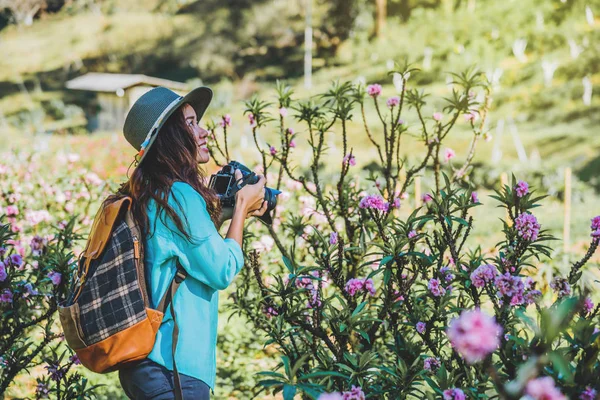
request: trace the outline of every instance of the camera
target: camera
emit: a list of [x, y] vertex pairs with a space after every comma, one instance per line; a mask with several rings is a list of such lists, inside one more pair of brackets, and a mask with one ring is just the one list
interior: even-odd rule
[[[257, 183], [259, 179], [257, 175], [247, 167], [236, 161], [231, 161], [221, 169], [218, 173], [211, 175], [209, 183], [209, 187], [216, 192], [220, 200], [222, 207], [234, 207], [235, 203], [235, 196], [238, 191], [248, 184], [252, 185]], [[258, 218], [267, 224], [272, 224], [272, 217], [270, 213], [277, 206], [277, 197], [281, 192], [275, 189], [265, 187], [265, 201], [267, 201], [267, 212]], [[237, 168], [242, 174], [242, 178], [238, 181], [236, 181], [234, 173]]]

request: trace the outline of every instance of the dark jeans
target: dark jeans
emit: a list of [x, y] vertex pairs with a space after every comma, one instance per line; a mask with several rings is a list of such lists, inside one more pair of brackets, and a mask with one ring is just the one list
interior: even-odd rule
[[[173, 373], [164, 367], [148, 359], [146, 359], [131, 367], [119, 370], [119, 377], [121, 385], [126, 394], [130, 399], [139, 400], [170, 400], [175, 398], [173, 390]], [[201, 380], [179, 373], [184, 400], [210, 400], [210, 387]]]

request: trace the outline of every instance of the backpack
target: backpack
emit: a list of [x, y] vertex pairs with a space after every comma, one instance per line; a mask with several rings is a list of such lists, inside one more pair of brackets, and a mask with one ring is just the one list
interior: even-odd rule
[[[162, 322], [166, 307], [170, 306], [175, 324], [173, 335], [173, 358], [177, 342], [178, 327], [171, 299], [188, 273], [177, 263], [177, 273], [156, 309], [152, 309], [146, 282], [142, 233], [134, 221], [131, 209], [132, 198], [125, 196], [102, 206], [95, 217], [85, 249], [79, 259], [66, 301], [60, 304], [58, 308], [61, 323], [67, 343], [76, 353], [84, 366], [94, 372], [103, 373], [114, 371], [146, 358], [153, 348], [157, 332]], [[175, 390], [181, 394], [178, 370], [174, 361]]]

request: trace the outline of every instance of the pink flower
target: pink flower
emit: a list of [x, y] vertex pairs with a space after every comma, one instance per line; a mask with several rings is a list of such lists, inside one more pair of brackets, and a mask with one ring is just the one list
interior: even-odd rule
[[289, 144], [290, 149], [291, 148], [295, 148], [296, 146], [296, 144], [294, 140], [291, 140]]
[[20, 267], [23, 263], [23, 259], [21, 255], [17, 254], [13, 254], [10, 256], [10, 260], [11, 264], [17, 267]]
[[465, 400], [466, 398], [464, 393], [461, 389], [455, 388], [451, 389], [448, 389], [443, 392], [443, 400]]
[[594, 309], [594, 304], [591, 299], [589, 297], [585, 299], [583, 308], [584, 314], [590, 314]]
[[61, 282], [62, 275], [59, 273], [55, 271], [52, 271], [47, 275], [55, 286], [59, 285]]
[[286, 117], [288, 113], [287, 108], [283, 107], [282, 106], [279, 110], [279, 114], [283, 117], [285, 118]]
[[417, 236], [417, 232], [415, 230], [411, 230], [408, 234], [409, 235], [407, 235], [409, 239], [411, 239]]
[[34, 296], [39, 294], [38, 290], [37, 290], [33, 287], [32, 283], [28, 283], [23, 286], [26, 290], [27, 294], [30, 295]]
[[470, 278], [474, 286], [478, 288], [484, 287], [486, 283], [491, 282], [494, 280], [498, 273], [496, 267], [491, 264], [482, 264], [476, 269], [471, 273]]
[[277, 150], [274, 146], [270, 146], [269, 150], [271, 155], [274, 156], [277, 154]]
[[256, 120], [254, 114], [250, 113], [248, 115], [249, 123], [251, 127], [256, 127], [257, 125]]
[[446, 293], [446, 289], [442, 286], [440, 281], [438, 279], [432, 278], [428, 283], [428, 288], [432, 295], [436, 297], [440, 297], [444, 295]]
[[471, 199], [473, 203], [479, 203], [478, 195], [477, 192], [472, 192], [471, 195]]
[[597, 396], [597, 391], [591, 387], [589, 386], [587, 386], [585, 390], [580, 394], [579, 399], [580, 400], [595, 400]]
[[421, 199], [423, 203], [427, 203], [434, 199], [433, 198], [430, 193], [425, 193], [427, 194], [422, 195]]
[[599, 237], [600, 237], [600, 215], [593, 218], [591, 224], [591, 229], [592, 231], [591, 236], [596, 238]]
[[524, 285], [520, 277], [511, 275], [507, 271], [504, 275], [500, 275], [496, 277], [495, 281], [495, 285], [498, 290], [498, 293], [502, 296], [513, 298], [515, 300], [511, 300], [511, 304], [514, 305], [522, 304], [523, 300], [522, 298], [524, 290]]
[[524, 304], [528, 305], [536, 303], [541, 297], [542, 295], [541, 291], [537, 290], [529, 290], [524, 296]]
[[524, 213], [515, 218], [515, 228], [519, 236], [525, 240], [533, 242], [538, 238], [539, 231], [541, 227], [536, 218], [533, 214], [528, 213]]
[[433, 115], [433, 119], [438, 122], [442, 120], [443, 116], [442, 113], [438, 112], [435, 112]]
[[567, 279], [559, 276], [558, 276], [554, 278], [550, 284], [550, 286], [555, 293], [557, 293], [557, 294], [559, 298], [569, 296], [571, 293], [571, 289], [570, 284], [569, 284]]
[[525, 393], [530, 396], [534, 400], [566, 400], [567, 398], [561, 393], [559, 389], [555, 387], [555, 383], [552, 377], [547, 376], [528, 381], [526, 386]]
[[335, 392], [331, 393], [324, 393], [319, 396], [317, 400], [344, 400], [344, 398], [342, 394], [338, 392]]
[[515, 189], [516, 193], [519, 198], [521, 198], [525, 196], [529, 191], [529, 187], [527, 183], [523, 181], [519, 180], [515, 187]]
[[394, 107], [399, 105], [400, 101], [400, 98], [396, 96], [389, 98], [386, 103], [389, 108], [394, 108]]
[[265, 309], [264, 313], [267, 317], [268, 318], [272, 318], [278, 315], [278, 312], [272, 307], [270, 306]]
[[425, 323], [420, 321], [416, 324], [416, 328], [417, 332], [421, 334], [425, 332], [426, 328], [426, 324]]
[[12, 303], [13, 299], [13, 294], [10, 289], [4, 289], [0, 295], [0, 302], [7, 303]]
[[378, 97], [381, 93], [382, 91], [382, 86], [378, 84], [372, 84], [367, 87], [367, 91], [368, 95], [374, 98]]
[[17, 206], [13, 205], [8, 205], [6, 208], [6, 216], [8, 217], [15, 216], [19, 214], [19, 210]]
[[343, 393], [343, 400], [365, 400], [366, 398], [365, 394], [364, 393], [361, 388], [353, 385], [350, 391], [347, 391]]
[[82, 363], [76, 353], [69, 358], [69, 360], [75, 365], [79, 365]]
[[449, 162], [451, 159], [455, 157], [455, 151], [450, 148], [446, 148], [445, 151], [444, 156], [444, 160], [445, 162]]
[[404, 120], [400, 119], [399, 118], [397, 122], [399, 126], [400, 125], [402, 125], [406, 122]]
[[295, 135], [294, 134], [294, 132], [293, 128], [287, 128], [286, 131], [287, 134], [291, 136]]
[[7, 275], [6, 269], [4, 263], [0, 262], [0, 282], [6, 281]]
[[495, 322], [494, 318], [489, 316], [478, 309], [468, 311], [464, 311], [458, 318], [453, 319], [450, 323], [447, 333], [452, 347], [470, 364], [476, 363], [481, 361], [498, 348], [499, 344], [499, 338], [502, 332], [502, 328]]
[[363, 290], [369, 292], [370, 296], [374, 296], [376, 292], [372, 278], [367, 279], [353, 278], [348, 281], [345, 286], [345, 290], [350, 296], [354, 296], [359, 292]]
[[424, 370], [430, 371], [434, 372], [441, 367], [441, 363], [439, 359], [440, 358], [438, 358], [429, 357], [424, 360]]
[[329, 241], [330, 245], [334, 245], [337, 244], [338, 240], [338, 233], [336, 232], [331, 232]]
[[355, 166], [356, 164], [356, 160], [354, 155], [353, 154], [349, 154], [345, 156], [344, 155], [343, 162], [344, 164], [348, 164], [351, 166]]
[[231, 116], [228, 114], [226, 114], [222, 116], [222, 119], [220, 123], [222, 127], [231, 126]]
[[472, 110], [468, 113], [464, 113], [464, 118], [466, 122], [473, 122], [477, 120], [478, 115], [476, 111]]
[[359, 208], [364, 209], [374, 209], [382, 211], [387, 212], [389, 208], [389, 203], [385, 202], [382, 196], [376, 195], [367, 195], [361, 199], [359, 203]]
[[393, 202], [392, 203], [392, 207], [395, 208], [400, 208], [401, 206], [401, 202], [399, 198], [394, 198]]

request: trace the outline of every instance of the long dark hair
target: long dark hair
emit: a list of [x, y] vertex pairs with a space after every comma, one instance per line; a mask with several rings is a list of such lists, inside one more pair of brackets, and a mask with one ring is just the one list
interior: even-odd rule
[[166, 224], [166, 216], [171, 217], [179, 232], [173, 233], [184, 235], [188, 240], [192, 240], [191, 234], [175, 210], [169, 205], [168, 201], [171, 187], [173, 183], [179, 181], [187, 183], [195, 189], [205, 200], [208, 212], [216, 226], [221, 211], [219, 202], [215, 192], [207, 187], [203, 182], [205, 176], [197, 161], [198, 146], [194, 137], [187, 125], [184, 117], [182, 105], [166, 120], [144, 159], [135, 169], [128, 181], [124, 183], [115, 195], [109, 197], [105, 202], [111, 202], [125, 196], [130, 196], [132, 200], [132, 211], [134, 219], [145, 235], [149, 234], [149, 219], [147, 213], [148, 202], [155, 200], [157, 216]]

